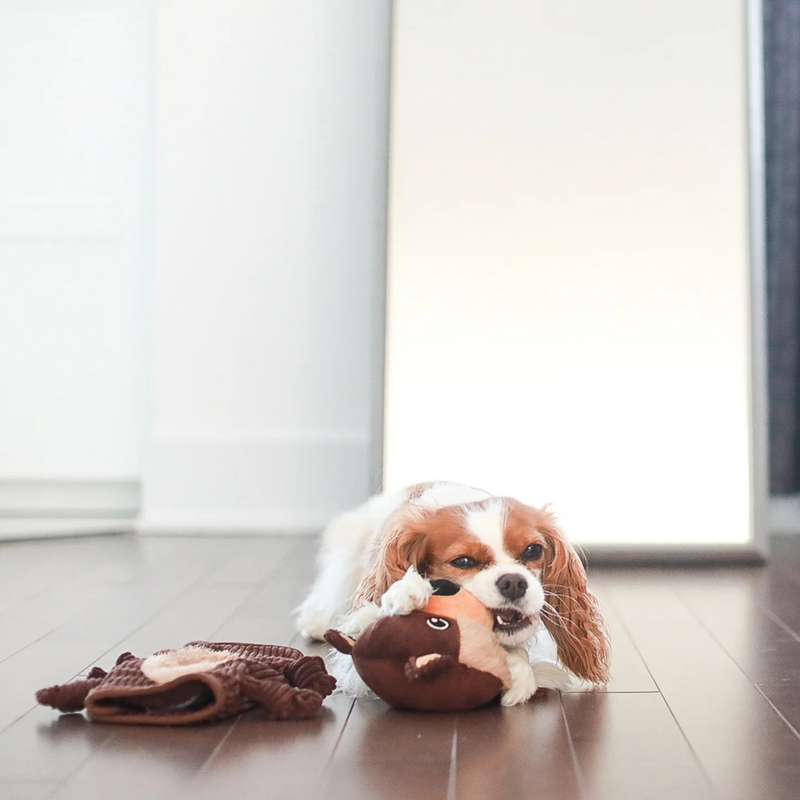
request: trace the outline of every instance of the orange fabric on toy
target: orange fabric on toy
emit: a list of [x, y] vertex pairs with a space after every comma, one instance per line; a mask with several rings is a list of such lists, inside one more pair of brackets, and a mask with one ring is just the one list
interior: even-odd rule
[[493, 630], [491, 613], [469, 592], [448, 581], [432, 581], [435, 593], [424, 609], [405, 615], [383, 617], [374, 623], [355, 641], [334, 630], [326, 632], [325, 639], [340, 652], [352, 655], [356, 671], [375, 694], [396, 707], [432, 711], [453, 711], [474, 708], [493, 701], [511, 681], [506, 655]]
[[484, 605], [470, 592], [465, 589], [452, 594], [434, 594], [422, 610], [429, 614], [460, 618], [469, 617], [493, 630], [493, 617], [488, 608]]

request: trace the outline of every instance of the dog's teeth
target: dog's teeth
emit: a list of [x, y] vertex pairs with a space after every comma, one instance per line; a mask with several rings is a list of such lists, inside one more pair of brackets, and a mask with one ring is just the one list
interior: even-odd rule
[[506, 624], [500, 615], [498, 615], [500, 614], [496, 615], [496, 620], [497, 624], [502, 626]]

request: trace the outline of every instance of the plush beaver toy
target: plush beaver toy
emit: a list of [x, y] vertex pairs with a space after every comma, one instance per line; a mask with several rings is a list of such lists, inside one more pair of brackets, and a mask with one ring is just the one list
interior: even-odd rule
[[395, 707], [431, 711], [453, 711], [471, 709], [490, 702], [512, 683], [506, 655], [494, 632], [491, 612], [468, 591], [449, 581], [436, 580], [431, 582], [435, 593], [423, 610], [400, 616], [383, 617], [376, 621], [356, 641], [335, 630], [326, 631], [325, 638], [336, 650], [352, 655], [356, 671], [374, 693]]

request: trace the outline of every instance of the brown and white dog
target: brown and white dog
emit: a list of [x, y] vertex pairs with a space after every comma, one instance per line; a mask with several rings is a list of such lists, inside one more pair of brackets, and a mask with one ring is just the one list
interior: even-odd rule
[[[506, 706], [526, 701], [539, 687], [563, 684], [549, 672], [536, 669], [536, 648], [555, 648], [554, 658], [573, 675], [596, 684], [608, 681], [609, 642], [596, 599], [589, 590], [583, 564], [547, 510], [527, 506], [519, 501], [458, 484], [440, 482], [415, 485], [404, 491], [376, 496], [359, 508], [335, 519], [324, 532], [318, 559], [318, 575], [308, 596], [298, 610], [298, 628], [308, 639], [321, 639], [328, 628], [338, 628], [356, 636], [383, 613], [408, 613], [425, 605], [431, 594], [427, 578], [446, 578], [468, 589], [493, 612], [496, 633], [508, 653], [513, 685], [501, 700]], [[357, 693], [360, 689], [356, 675], [338, 676], [345, 687]]]

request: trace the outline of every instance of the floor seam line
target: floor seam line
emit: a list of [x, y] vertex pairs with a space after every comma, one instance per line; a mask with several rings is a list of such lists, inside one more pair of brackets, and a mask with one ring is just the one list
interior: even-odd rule
[[[664, 693], [642, 653], [637, 642], [618, 607], [611, 597], [613, 590], [609, 594], [609, 603], [614, 609], [620, 624], [627, 634], [633, 646], [651, 678], [682, 737], [704, 777], [713, 797], [720, 798], [719, 793], [697, 752]], [[673, 586], [668, 589], [673, 592], [682, 604], [683, 600]]]

